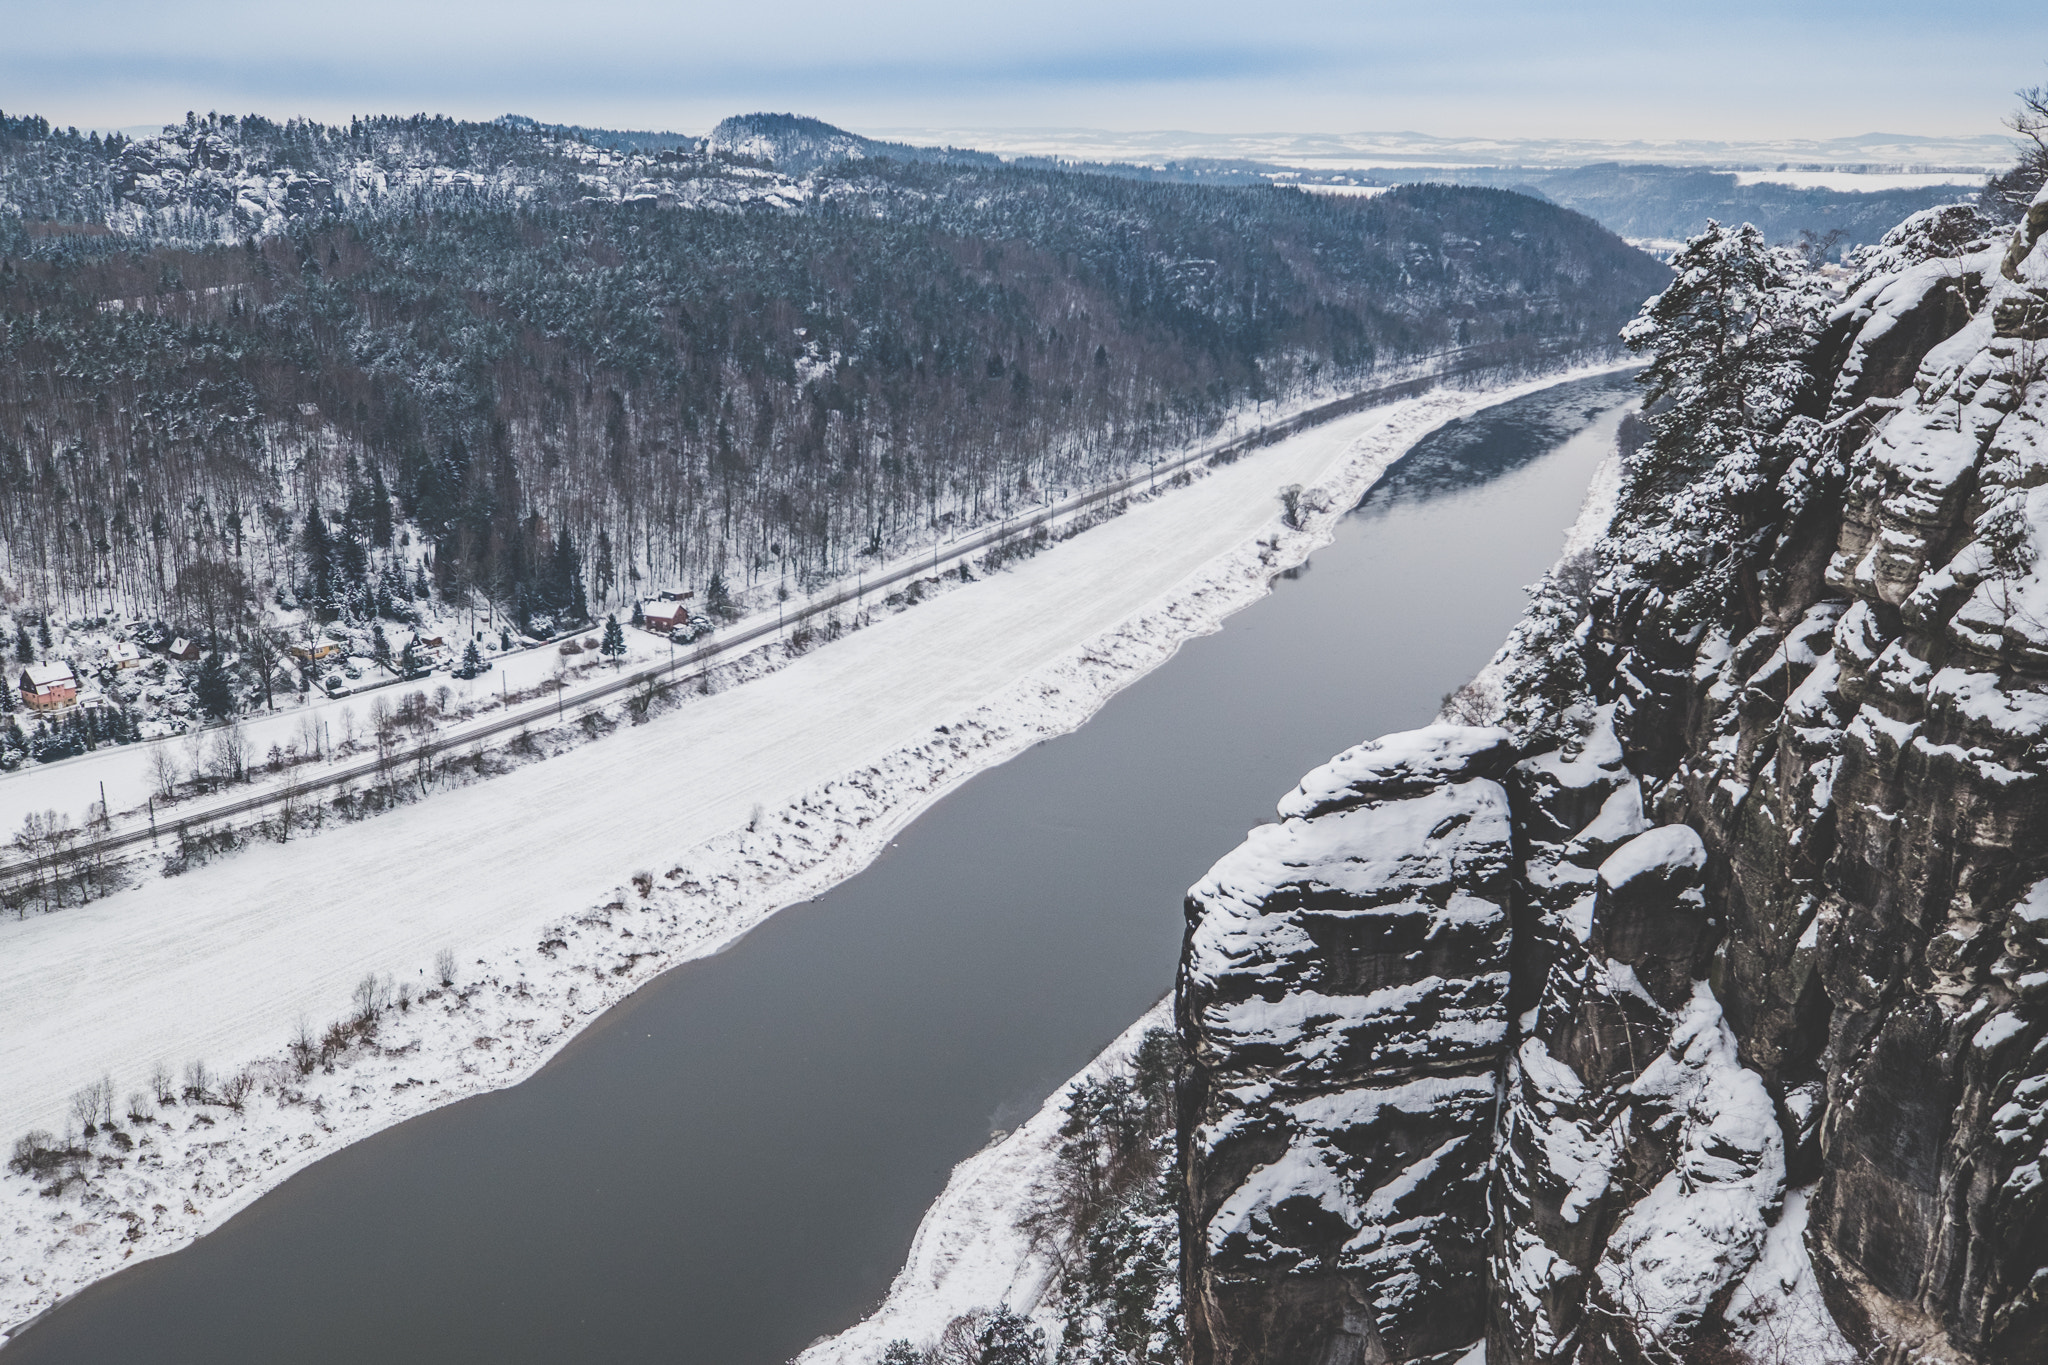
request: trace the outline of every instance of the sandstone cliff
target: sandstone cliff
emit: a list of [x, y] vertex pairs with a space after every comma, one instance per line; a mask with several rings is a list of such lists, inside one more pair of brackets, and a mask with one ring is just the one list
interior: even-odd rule
[[2048, 195], [2010, 236], [1961, 209], [1919, 214], [1886, 240], [1818, 326], [1718, 578], [1662, 576], [1615, 555], [1566, 639], [1571, 673], [1547, 715], [1505, 731], [1444, 725], [1360, 747], [1315, 773], [1190, 895], [1178, 1014], [1190, 1061], [1181, 1097], [1184, 1292], [1197, 1362], [1453, 1360], [1483, 1335], [1491, 1364], [1674, 1360], [2012, 1362], [2048, 1360], [2048, 1240], [2042, 1167], [2048, 1155], [2048, 563]]

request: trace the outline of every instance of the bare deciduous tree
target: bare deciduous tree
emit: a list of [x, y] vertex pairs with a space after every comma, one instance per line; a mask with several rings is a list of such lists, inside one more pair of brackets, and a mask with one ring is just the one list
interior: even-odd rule
[[160, 1060], [153, 1065], [149, 1080], [150, 1092], [159, 1105], [176, 1104], [177, 1093], [171, 1071], [166, 1063]]
[[148, 762], [148, 770], [155, 798], [167, 802], [175, 797], [180, 775], [178, 763], [169, 743], [164, 741], [156, 741], [151, 744]]
[[71, 1104], [72, 1117], [89, 1137], [100, 1124], [111, 1123], [114, 1117], [114, 1088], [110, 1077], [105, 1076], [73, 1093]]

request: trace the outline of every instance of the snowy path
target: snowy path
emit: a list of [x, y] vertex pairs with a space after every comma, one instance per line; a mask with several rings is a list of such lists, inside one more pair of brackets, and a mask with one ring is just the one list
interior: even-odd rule
[[[77, 1223], [11, 1176], [0, 1213], [25, 1238], [0, 1259], [27, 1272], [17, 1285], [0, 1273], [0, 1324], [116, 1267], [124, 1256], [168, 1251], [327, 1150], [464, 1093], [517, 1081], [647, 973], [544, 961], [533, 952], [544, 928], [601, 903], [633, 873], [688, 866], [733, 888], [685, 903], [659, 892], [656, 904], [711, 909], [710, 919], [666, 914], [678, 928], [652, 966], [715, 950], [773, 910], [856, 872], [900, 825], [977, 770], [1080, 723], [1112, 693], [1265, 591], [1268, 577], [1327, 541], [1336, 513], [1313, 515], [1307, 532], [1282, 531], [1275, 492], [1283, 484], [1327, 485], [1343, 507], [1421, 434], [1445, 420], [1570, 377], [1556, 376], [1506, 389], [1445, 391], [1352, 415], [1263, 449], [1019, 564], [799, 657], [781, 670], [513, 773], [284, 845], [260, 845], [172, 880], [154, 879], [89, 906], [0, 924], [0, 1138], [37, 1126], [63, 1130], [71, 1093], [106, 1073], [117, 1097], [142, 1088], [151, 1065], [208, 1061], [217, 1073], [278, 1052], [301, 1018], [318, 1028], [346, 1013], [354, 984], [373, 971], [416, 982], [441, 947], [455, 950], [464, 982], [489, 978], [495, 1008], [526, 1040], [505, 1036], [486, 1072], [461, 1051], [476, 1030], [457, 1015], [424, 1052], [367, 1059], [331, 1079], [335, 1102], [361, 1101], [312, 1125], [304, 1110], [251, 1105], [244, 1141], [213, 1131], [162, 1140], [202, 1146], [164, 1158], [227, 1166], [182, 1186], [196, 1193], [132, 1249]], [[837, 830], [808, 803], [809, 838], [771, 820], [760, 836], [739, 834], [756, 806], [775, 811], [851, 774], [857, 794]], [[373, 1084], [379, 1067], [429, 1077], [430, 1091]], [[570, 959], [599, 951], [569, 928]]]

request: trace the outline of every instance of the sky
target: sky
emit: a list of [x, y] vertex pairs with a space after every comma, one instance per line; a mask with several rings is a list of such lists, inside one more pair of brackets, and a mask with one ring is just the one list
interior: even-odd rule
[[356, 113], [436, 112], [481, 119], [512, 111], [555, 122], [702, 133], [727, 113], [797, 111], [860, 129], [1073, 127], [1244, 132], [1418, 131], [1443, 136], [1578, 138], [1826, 138], [1881, 131], [1943, 136], [1995, 133], [2017, 87], [2048, 82], [2048, 5], [2039, 0], [1856, 0], [1536, 3], [1532, 0], [1363, 0], [1260, 5], [1238, 0], [851, 0], [772, 0], [767, 4], [594, 0], [574, 5], [529, 1], [359, 0], [340, 6], [245, 0], [0, 0], [0, 108], [85, 128], [153, 126], [193, 110], [342, 119]]

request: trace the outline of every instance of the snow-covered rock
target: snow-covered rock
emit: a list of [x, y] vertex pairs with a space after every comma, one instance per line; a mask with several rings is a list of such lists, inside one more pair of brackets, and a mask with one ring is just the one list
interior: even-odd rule
[[1508, 1032], [1510, 814], [1502, 778], [1512, 753], [1504, 730], [1440, 725], [1358, 746], [1311, 773], [1280, 805], [1282, 824], [1259, 827], [1191, 891], [1178, 999], [1178, 1019], [1193, 1065], [1183, 1090], [1182, 1148], [1193, 1240], [1184, 1247], [1196, 1360], [1414, 1360], [1468, 1345], [1477, 1336], [1483, 1297], [1478, 1245], [1484, 1218], [1481, 1182], [1495, 1110], [1495, 1075]]
[[[1565, 634], [1584, 671], [1560, 724], [1515, 725], [1526, 750], [1498, 776], [1511, 807], [1507, 893], [1515, 924], [1485, 1216], [1492, 1365], [1636, 1365], [1699, 1358], [1835, 1363], [1876, 1357], [1953, 1365], [2048, 1359], [2048, 801], [2048, 193], [2008, 235], [1965, 207], [1919, 215], [1866, 254], [1804, 363], [1808, 375], [1764, 490], [1744, 509], [1726, 599], [1707, 606], [1638, 548], [1657, 536], [1656, 509], [1626, 506], [1587, 617]], [[1414, 1225], [1396, 1162], [1378, 1166], [1389, 1131], [1426, 1131], [1399, 1089], [1444, 1066], [1478, 1086], [1476, 1035], [1442, 1005], [1454, 972], [1404, 957], [1368, 987], [1330, 988], [1333, 935], [1314, 931], [1302, 907], [1392, 879], [1322, 872], [1325, 863], [1403, 868], [1426, 885], [1450, 864], [1415, 853], [1414, 829], [1462, 783], [1459, 755], [1482, 744], [1442, 735], [1393, 737], [1321, 769], [1194, 893], [1182, 982], [1182, 1027], [1200, 1062], [1187, 1096], [1190, 1339], [1197, 1361], [1416, 1360], [1455, 1343], [1387, 1331], [1417, 1304], [1378, 1281], [1354, 1249], [1392, 1245]], [[1425, 1316], [1461, 1322], [1472, 1301], [1435, 1268], [1465, 1265], [1466, 1204], [1446, 1198], [1439, 1227], [1402, 1249]]]

